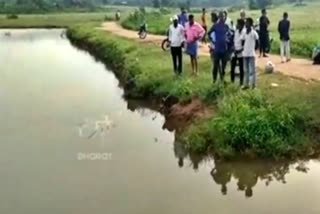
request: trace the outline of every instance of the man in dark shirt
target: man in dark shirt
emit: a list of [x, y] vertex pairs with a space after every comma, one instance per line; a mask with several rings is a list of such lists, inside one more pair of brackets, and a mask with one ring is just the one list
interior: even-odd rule
[[260, 58], [262, 54], [264, 58], [265, 57], [269, 57], [265, 54], [267, 53], [267, 49], [269, 41], [269, 36], [268, 27], [270, 23], [270, 22], [267, 16], [267, 12], [266, 9], [262, 9], [262, 15], [259, 20], [259, 30], [260, 48]]
[[278, 27], [278, 31], [280, 35], [280, 42], [281, 40], [280, 47], [280, 51], [283, 64], [286, 61], [290, 61], [290, 38], [289, 34], [290, 28], [290, 22], [288, 19], [288, 14], [286, 11], [283, 15], [283, 19], [279, 22]]
[[[229, 29], [228, 25], [225, 23], [224, 16], [223, 12], [219, 12], [219, 19], [212, 27], [208, 33], [210, 41], [214, 44], [214, 48], [213, 53], [212, 55], [214, 64], [213, 67], [213, 82], [215, 83], [217, 79], [218, 73], [219, 71], [221, 81], [224, 82], [224, 80], [225, 70], [228, 58], [227, 51], [228, 51], [227, 36]], [[213, 42], [212, 33], [214, 33], [215, 40]]]

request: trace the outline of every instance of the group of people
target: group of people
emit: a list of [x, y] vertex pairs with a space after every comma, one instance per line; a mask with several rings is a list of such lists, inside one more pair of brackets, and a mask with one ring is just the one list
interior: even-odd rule
[[[184, 46], [187, 54], [190, 56], [192, 70], [193, 74], [198, 75], [198, 42], [206, 42], [208, 37], [211, 58], [214, 66], [212, 72], [214, 84], [219, 76], [221, 81], [224, 82], [225, 70], [229, 60], [231, 64], [231, 81], [235, 82], [235, 70], [237, 66], [239, 67], [240, 79], [240, 84], [245, 89], [256, 86], [256, 51], [260, 48], [260, 57], [267, 57], [269, 42], [269, 29], [270, 22], [267, 16], [267, 11], [263, 9], [257, 26], [254, 25], [254, 20], [250, 17], [246, 17], [246, 13], [242, 10], [235, 26], [229, 17], [227, 11], [222, 11], [217, 13], [213, 12], [211, 14], [212, 27], [208, 30], [206, 13], [206, 9], [202, 9], [201, 24], [197, 23], [192, 14], [188, 15], [186, 11], [182, 9], [180, 14], [172, 18], [172, 23], [169, 28], [168, 36], [171, 47], [171, 52], [174, 71], [177, 75], [182, 73], [182, 50]], [[286, 62], [290, 61], [290, 38], [289, 34], [290, 28], [290, 22], [288, 19], [288, 14], [284, 13], [283, 18], [278, 25], [278, 30], [280, 35], [281, 45], [281, 52], [282, 62]]]

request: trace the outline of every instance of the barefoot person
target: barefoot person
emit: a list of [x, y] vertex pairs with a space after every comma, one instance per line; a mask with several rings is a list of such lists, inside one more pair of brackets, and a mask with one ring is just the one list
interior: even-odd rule
[[194, 17], [193, 15], [189, 15], [189, 21], [186, 25], [185, 30], [186, 41], [187, 45], [186, 50], [187, 54], [190, 56], [192, 69], [193, 74], [198, 74], [198, 64], [197, 60], [198, 54], [198, 41], [204, 36], [205, 32], [205, 31], [200, 24], [194, 21]]
[[184, 40], [184, 27], [178, 23], [178, 16], [177, 18], [176, 16], [172, 18], [173, 22], [170, 26], [169, 29], [169, 33], [168, 37], [171, 49], [171, 53], [173, 62], [173, 68], [175, 73], [177, 74], [181, 74], [182, 72], [182, 48]]
[[279, 22], [278, 27], [278, 31], [280, 35], [280, 42], [281, 40], [280, 46], [280, 50], [282, 61], [282, 63], [290, 61], [290, 38], [289, 34], [290, 28], [290, 22], [288, 19], [288, 14], [286, 11], [283, 15], [283, 19]]
[[253, 25], [253, 19], [251, 18], [247, 18], [246, 23], [246, 31], [244, 35], [244, 46], [242, 54], [244, 59], [245, 82], [245, 84], [244, 89], [248, 89], [250, 84], [250, 78], [251, 80], [251, 84], [252, 88], [255, 88], [256, 84], [256, 77], [255, 54], [256, 44], [259, 39], [259, 37], [256, 31], [254, 30]]
[[223, 12], [219, 12], [219, 20], [213, 25], [208, 34], [210, 35], [214, 32], [215, 40], [214, 42], [211, 36], [210, 37], [210, 43], [211, 41], [214, 45], [213, 58], [214, 63], [213, 70], [213, 83], [215, 83], [219, 74], [221, 81], [224, 82], [225, 66], [226, 68], [227, 60], [227, 50], [228, 52], [227, 43], [227, 34], [229, 30], [228, 26], [225, 22], [225, 20]]

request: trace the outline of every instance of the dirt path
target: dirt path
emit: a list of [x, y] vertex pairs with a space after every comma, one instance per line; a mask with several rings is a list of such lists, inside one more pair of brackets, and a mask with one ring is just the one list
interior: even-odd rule
[[[320, 66], [312, 65], [311, 61], [306, 59], [292, 58], [291, 62], [287, 63], [281, 63], [281, 58], [277, 55], [269, 55], [269, 58], [258, 58], [257, 63], [260, 68], [263, 68], [264, 66], [269, 60], [275, 64], [276, 70], [282, 72], [283, 74], [307, 80], [315, 80], [320, 81]], [[144, 40], [140, 40], [137, 35], [136, 31], [127, 30], [123, 28], [114, 22], [105, 22], [99, 29], [111, 32], [119, 36], [138, 40], [141, 42], [151, 42], [160, 45], [162, 41], [165, 37], [164, 36], [148, 34], [147, 38]], [[205, 56], [209, 56], [209, 52], [208, 47], [204, 45], [200, 45], [200, 55]]]

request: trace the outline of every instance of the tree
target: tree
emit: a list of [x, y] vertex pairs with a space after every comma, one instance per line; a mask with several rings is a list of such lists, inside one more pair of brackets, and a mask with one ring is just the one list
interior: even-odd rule
[[265, 8], [270, 5], [272, 4], [272, 0], [257, 0], [256, 3], [257, 1], [257, 6], [261, 9]]
[[160, 6], [160, 0], [152, 0], [153, 7], [155, 8], [159, 8]]

